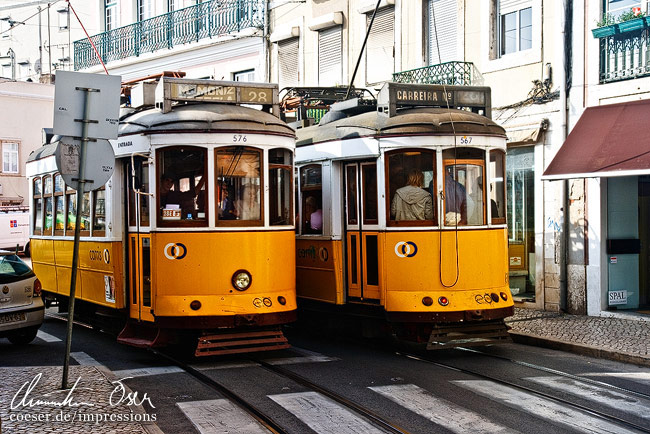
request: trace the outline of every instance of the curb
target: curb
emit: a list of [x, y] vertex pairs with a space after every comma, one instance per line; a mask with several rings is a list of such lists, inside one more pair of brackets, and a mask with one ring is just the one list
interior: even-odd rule
[[588, 346], [560, 340], [544, 338], [535, 335], [513, 332], [512, 329], [509, 333], [513, 342], [527, 345], [536, 346], [552, 349], [565, 351], [597, 358], [601, 358], [621, 362], [633, 364], [645, 367], [650, 367], [650, 356], [644, 356], [607, 350], [600, 348]]

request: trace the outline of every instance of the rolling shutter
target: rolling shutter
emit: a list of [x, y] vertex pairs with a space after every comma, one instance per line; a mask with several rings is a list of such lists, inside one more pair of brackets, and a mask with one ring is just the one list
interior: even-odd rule
[[319, 86], [329, 86], [341, 84], [342, 78], [342, 30], [341, 26], [337, 26], [319, 31], [318, 60], [318, 82]]
[[[428, 5], [428, 65], [434, 65], [447, 62], [461, 60], [457, 54], [457, 0], [429, 0]], [[440, 50], [440, 58], [438, 55], [438, 46]], [[438, 43], [436, 43], [436, 35], [437, 33]]]
[[278, 81], [280, 89], [299, 85], [299, 37], [284, 40], [278, 42], [279, 77]]
[[[395, 44], [394, 35], [394, 24], [395, 18], [394, 7], [387, 7], [377, 11], [368, 39], [366, 51], [366, 83], [377, 83], [383, 81], [390, 80], [395, 71], [394, 64], [394, 48]], [[372, 13], [368, 13], [366, 21], [368, 26], [372, 17]]]
[[499, 14], [501, 15], [527, 8], [532, 6], [532, 0], [501, 0], [499, 3]]

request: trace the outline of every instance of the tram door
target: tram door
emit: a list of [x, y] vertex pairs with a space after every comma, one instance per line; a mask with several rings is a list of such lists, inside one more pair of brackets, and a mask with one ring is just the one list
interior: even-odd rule
[[345, 165], [345, 219], [347, 274], [347, 283], [348, 297], [363, 299], [380, 300], [380, 267], [378, 229], [377, 166], [376, 162], [354, 162]]
[[131, 170], [133, 165], [129, 162], [126, 166], [127, 170], [126, 177], [128, 204], [128, 227], [127, 246], [130, 311], [130, 318], [148, 321], [154, 321], [152, 313], [151, 257], [150, 216], [150, 209], [152, 197], [148, 194], [151, 190], [149, 184], [149, 166], [146, 159], [139, 157], [133, 159], [135, 170], [133, 175]]

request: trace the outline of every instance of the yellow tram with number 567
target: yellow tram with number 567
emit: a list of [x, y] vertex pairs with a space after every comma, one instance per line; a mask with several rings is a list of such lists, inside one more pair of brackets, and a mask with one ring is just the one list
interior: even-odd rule
[[299, 222], [297, 240], [297, 292], [300, 309], [312, 309], [369, 319], [381, 319], [401, 340], [428, 341], [430, 349], [500, 340], [508, 337], [503, 319], [513, 314], [513, 302], [509, 288], [508, 271], [505, 180], [506, 135], [504, 129], [490, 119], [490, 88], [386, 83], [375, 101], [356, 99], [336, 103], [317, 125], [297, 130], [296, 166], [298, 170]]
[[158, 83], [142, 82], [130, 89], [132, 101], [141, 101], [122, 111], [118, 139], [112, 143], [117, 160], [114, 174], [104, 188], [84, 195], [81, 221], [75, 222], [76, 192], [65, 185], [53, 162], [56, 141], [31, 154], [27, 167], [31, 183], [33, 268], [43, 284], [43, 293], [65, 305], [69, 292], [74, 225], [81, 224], [80, 261], [77, 280], [75, 313], [98, 327], [124, 326], [117, 339], [123, 343], [146, 347], [162, 346], [176, 341], [195, 342], [197, 355], [219, 354], [276, 349], [288, 346], [279, 326], [296, 319], [293, 187], [295, 132], [279, 119], [278, 86], [266, 84], [196, 80], [162, 77]]

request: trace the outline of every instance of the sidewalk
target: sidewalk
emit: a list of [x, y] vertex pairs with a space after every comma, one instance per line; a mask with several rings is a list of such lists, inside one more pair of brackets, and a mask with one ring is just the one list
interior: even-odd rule
[[644, 366], [650, 366], [650, 316], [632, 314], [614, 314], [610, 317], [579, 316], [560, 313], [539, 311], [527, 309], [515, 308], [515, 315], [506, 320], [506, 324], [511, 327], [510, 333], [514, 342], [567, 351], [589, 356], [614, 360]]
[[156, 434], [161, 432], [155, 424], [155, 415], [146, 413], [140, 405], [126, 405], [133, 393], [125, 384], [123, 389], [111, 372], [100, 367], [70, 365], [68, 384], [73, 390], [61, 391], [62, 367], [47, 366], [35, 367], [0, 367], [0, 376], [2, 383], [0, 389], [0, 433], [73, 433], [85, 434], [89, 432], [98, 433]]

